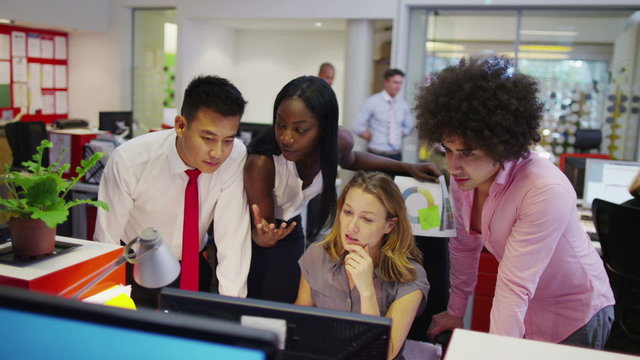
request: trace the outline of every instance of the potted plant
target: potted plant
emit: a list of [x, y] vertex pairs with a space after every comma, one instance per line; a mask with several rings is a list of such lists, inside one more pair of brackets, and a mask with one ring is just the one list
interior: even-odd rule
[[52, 142], [43, 139], [31, 161], [22, 162], [22, 165], [26, 167], [27, 171], [10, 171], [9, 165], [5, 164], [5, 175], [2, 175], [1, 180], [8, 198], [0, 198], [0, 223], [8, 223], [12, 241], [14, 256], [19, 257], [35, 257], [53, 253], [55, 246], [55, 234], [57, 225], [66, 221], [69, 215], [69, 208], [81, 204], [90, 204], [108, 210], [108, 206], [105, 202], [87, 199], [78, 199], [67, 201], [65, 197], [75, 183], [79, 181], [105, 154], [99, 152], [95, 153], [88, 159], [81, 161], [81, 165], [76, 168], [77, 175], [70, 179], [63, 178], [63, 174], [70, 168], [70, 164], [60, 165], [56, 162], [45, 168], [42, 164], [44, 149], [52, 147]]

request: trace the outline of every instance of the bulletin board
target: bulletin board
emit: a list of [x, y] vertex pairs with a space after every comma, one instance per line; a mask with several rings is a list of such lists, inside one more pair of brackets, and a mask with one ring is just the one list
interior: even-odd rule
[[27, 121], [42, 121], [49, 123], [68, 117], [68, 34], [63, 32], [5, 25], [0, 25], [0, 124], [13, 120], [20, 112], [24, 113], [20, 120]]

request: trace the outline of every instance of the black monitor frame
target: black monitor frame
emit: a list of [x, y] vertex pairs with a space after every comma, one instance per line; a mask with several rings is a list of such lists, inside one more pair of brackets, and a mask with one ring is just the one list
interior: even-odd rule
[[184, 313], [218, 319], [228, 320], [239, 323], [244, 315], [286, 320], [287, 326], [283, 359], [386, 359], [390, 340], [391, 318], [372, 316], [312, 307], [301, 306], [285, 303], [255, 299], [230, 297], [211, 293], [193, 292], [172, 288], [163, 288], [159, 296], [160, 310], [172, 313]]
[[583, 157], [566, 157], [564, 167], [564, 173], [567, 177], [572, 185], [576, 193], [578, 199], [583, 199], [584, 189], [585, 174], [586, 162], [587, 158]]
[[253, 140], [266, 130], [272, 126], [271, 124], [258, 123], [244, 122], [240, 122], [240, 123], [236, 137], [240, 138], [246, 146]]
[[[267, 359], [272, 360], [277, 359], [277, 336], [272, 332], [256, 329], [247, 329], [233, 323], [225, 321], [198, 318], [182, 314], [163, 314], [150, 310], [144, 309], [132, 310], [87, 303], [42, 293], [38, 293], [18, 288], [0, 285], [0, 309], [20, 311], [28, 313], [103, 325], [130, 330], [135, 330], [147, 333], [187, 339], [192, 339], [232, 346], [255, 349], [265, 353]], [[111, 343], [121, 352], [126, 352], [130, 348], [137, 348], [139, 344], [127, 343], [126, 339], [96, 339], [96, 346], [100, 347]], [[37, 336], [50, 336], [46, 333], [34, 328], [33, 337], [30, 341], [37, 345]], [[11, 331], [12, 324], [4, 324], [0, 329]], [[73, 339], [69, 339], [69, 346], [73, 346]], [[110, 351], [105, 347], [102, 351]]]
[[129, 129], [129, 133], [125, 137], [125, 139], [131, 139], [133, 136], [133, 111], [99, 111], [99, 130], [103, 130], [108, 131], [114, 134], [119, 134], [120, 129], [116, 123], [121, 122]]

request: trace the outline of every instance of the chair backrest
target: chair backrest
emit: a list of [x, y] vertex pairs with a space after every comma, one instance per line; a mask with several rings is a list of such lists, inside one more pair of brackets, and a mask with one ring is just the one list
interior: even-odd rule
[[626, 335], [636, 343], [640, 345], [640, 208], [612, 203], [595, 198], [592, 205], [593, 218], [601, 245], [604, 261], [616, 301], [616, 320]]
[[[12, 169], [18, 169], [22, 168], [22, 163], [26, 161], [31, 160], [42, 140], [47, 139], [46, 123], [38, 121], [19, 121], [10, 123], [5, 126], [5, 130], [8, 142], [13, 153], [13, 158]], [[49, 166], [49, 154], [46, 148], [43, 158], [43, 165]]]
[[602, 248], [603, 256], [605, 263], [615, 271], [624, 274], [640, 278], [640, 208], [633, 207], [609, 202], [601, 199], [594, 199], [592, 209], [594, 224], [599, 236]]

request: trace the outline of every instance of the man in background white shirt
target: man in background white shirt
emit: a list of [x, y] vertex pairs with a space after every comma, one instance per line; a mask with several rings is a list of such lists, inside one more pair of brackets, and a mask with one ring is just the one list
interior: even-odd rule
[[411, 134], [414, 126], [414, 121], [408, 105], [400, 95], [404, 82], [405, 73], [398, 69], [389, 69], [383, 74], [384, 82], [384, 89], [366, 99], [359, 111], [353, 125], [353, 132], [362, 138], [368, 141], [368, 152], [399, 161], [402, 161], [402, 139]]
[[[98, 197], [110, 205], [111, 211], [98, 211], [94, 240], [118, 244], [127, 243], [139, 235], [142, 229], [152, 226], [158, 229], [163, 240], [180, 260], [182, 249], [185, 191], [188, 178], [184, 171], [195, 168], [201, 172], [197, 179], [198, 191], [200, 251], [199, 291], [208, 291], [212, 275], [210, 266], [201, 254], [207, 243], [206, 232], [212, 222], [217, 254], [216, 274], [219, 294], [246, 297], [246, 284], [251, 255], [251, 244], [248, 207], [243, 182], [243, 169], [246, 158], [246, 147], [235, 137], [246, 102], [237, 88], [225, 79], [214, 76], [202, 76], [194, 78], [185, 91], [181, 114], [175, 118], [175, 129], [150, 133], [137, 137], [118, 147], [110, 157], [101, 180]], [[130, 279], [132, 286], [132, 297], [138, 306], [156, 307], [158, 289], [143, 288]], [[176, 286], [177, 281], [168, 286]]]

